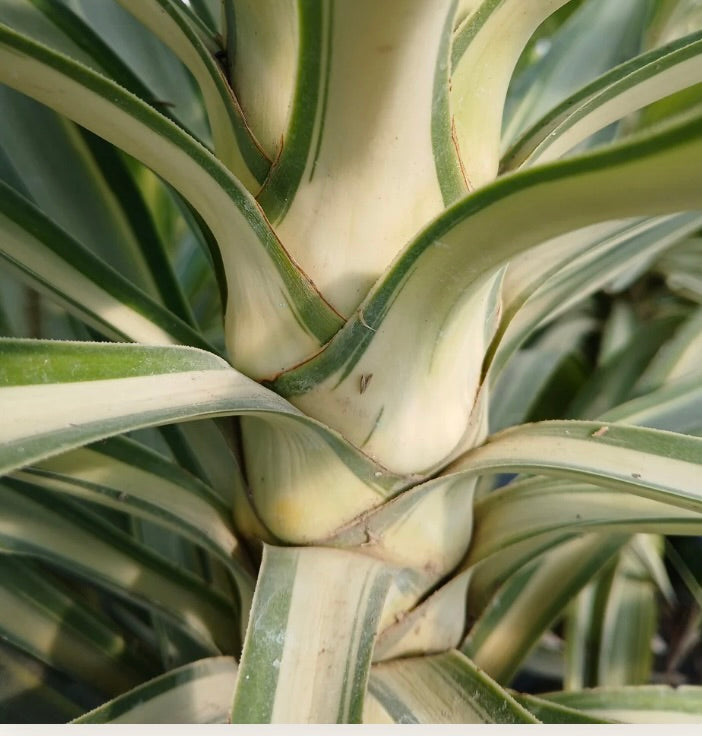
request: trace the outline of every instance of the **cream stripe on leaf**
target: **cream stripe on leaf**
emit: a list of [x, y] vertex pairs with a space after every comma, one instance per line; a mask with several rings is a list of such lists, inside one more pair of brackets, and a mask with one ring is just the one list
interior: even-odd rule
[[[267, 155], [274, 162], [282, 154], [288, 156], [290, 148], [299, 146], [300, 127], [291, 121], [297, 115], [313, 118], [310, 114], [311, 102], [310, 94], [315, 95], [318, 89], [320, 56], [315, 50], [317, 20], [323, 12], [323, 3], [308, 3], [299, 1], [281, 3], [276, 0], [237, 0], [226, 4], [233, 15], [233, 31], [229, 26], [226, 35], [233, 34], [232, 42], [227, 45], [234, 48], [233, 58], [228, 59], [232, 83], [248, 124]], [[295, 124], [295, 133], [289, 136], [287, 128]], [[306, 48], [307, 41], [312, 41], [312, 50]], [[305, 27], [312, 19], [311, 27]]]
[[[472, 724], [489, 723], [513, 724], [538, 723], [536, 719], [508, 693], [457, 650], [423, 657], [401, 659], [373, 666], [368, 691], [394, 723], [408, 724], [457, 723]], [[364, 722], [374, 722], [364, 718]]]
[[583, 586], [588, 583], [621, 548], [628, 536], [589, 534], [560, 545], [508, 579], [474, 623], [461, 649], [476, 665], [500, 682], [508, 683], [534, 644]]
[[587, 138], [608, 125], [649, 104], [702, 81], [702, 33], [693, 33], [658, 49], [638, 56], [608, 72], [580, 90], [556, 107], [524, 133], [503, 157], [500, 170], [509, 171], [519, 167], [552, 160], [565, 154]]
[[118, 723], [127, 724], [152, 724], [163, 723], [165, 713], [169, 723], [186, 724], [229, 723], [231, 696], [237, 677], [237, 663], [232, 657], [210, 657], [178, 668], [152, 679], [75, 719], [72, 723], [91, 724]]
[[228, 301], [226, 313], [226, 334], [229, 353], [237, 367], [248, 374], [259, 376], [278, 371], [300, 360], [323, 344], [340, 326], [341, 320], [324, 301], [311, 283], [289, 258], [254, 200], [216, 159], [179, 128], [136, 98], [102, 76], [0, 25], [0, 80], [62, 113], [123, 149], [152, 168], [186, 198], [202, 216], [214, 235], [220, 248], [228, 283]]
[[36, 288], [108, 337], [119, 340], [131, 340], [143, 343], [164, 344], [183, 343], [202, 348], [211, 349], [195, 330], [158, 304], [83, 246], [58, 226], [38, 208], [0, 180], [0, 256], [18, 270], [18, 274]]
[[119, 4], [131, 13], [172, 50], [195, 77], [202, 93], [212, 133], [215, 154], [251, 193], [255, 194], [268, 173], [270, 162], [259, 148], [246, 124], [240, 107], [229, 87], [225, 75], [195, 29], [189, 16], [175, 0], [157, 0], [147, 3], [136, 0], [118, 0]]
[[457, 30], [453, 42], [451, 66], [450, 121], [451, 131], [460, 159], [468, 190], [472, 191], [493, 180], [498, 170], [502, 116], [508, 85], [520, 55], [535, 30], [548, 17], [569, 0], [530, 0], [529, 4], [518, 0], [484, 0]]
[[[482, 362], [498, 318], [500, 271], [509, 260], [554, 237], [598, 222], [642, 215], [660, 215], [699, 207], [697, 192], [702, 185], [702, 169], [696, 165], [702, 149], [702, 126], [698, 117], [620, 145], [505, 177], [458, 202], [432, 223], [403, 251], [350, 320], [317, 356], [278, 377], [271, 385], [307, 413], [332, 426], [374, 459], [398, 473], [427, 473], [476, 441], [475, 428], [469, 426], [480, 384]], [[437, 415], [434, 407], [449, 407]]]
[[281, 398], [230, 368], [224, 361], [211, 354], [191, 348], [17, 340], [1, 340], [0, 397], [5, 417], [0, 429], [0, 472], [6, 472], [108, 436], [135, 429], [186, 420], [246, 414], [245, 456], [253, 502], [259, 517], [275, 535], [288, 541], [321, 539], [408, 485], [411, 480], [393, 475], [374, 463], [332, 431], [305, 416]]
[[339, 313], [351, 314], [386, 267], [417, 230], [443, 209], [443, 199], [434, 161], [436, 147], [451, 149], [450, 130], [439, 144], [433, 138], [432, 106], [435, 94], [435, 77], [448, 66], [448, 36], [455, 3], [451, 0], [385, 0], [326, 1], [316, 4], [302, 3], [299, 24], [301, 40], [298, 79], [283, 150], [259, 199], [289, 251]]
[[234, 698], [232, 723], [360, 723], [374, 640], [389, 583], [390, 570], [378, 561], [356, 552], [315, 547], [297, 548], [266, 547], [249, 621]]
[[647, 724], [656, 723], [702, 723], [702, 687], [691, 685], [684, 685], [676, 687], [660, 685], [594, 688], [586, 690], [542, 694], [540, 697], [550, 702], [581, 710], [587, 714], [616, 721]]

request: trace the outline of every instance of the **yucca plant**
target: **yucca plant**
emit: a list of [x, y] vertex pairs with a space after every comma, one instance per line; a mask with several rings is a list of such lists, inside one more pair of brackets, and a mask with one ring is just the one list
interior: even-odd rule
[[[0, 551], [0, 710], [5, 720], [292, 722], [589, 722], [601, 720], [702, 719], [702, 689], [652, 684], [660, 601], [675, 595], [664, 567], [664, 534], [697, 536], [702, 530], [702, 402], [698, 231], [702, 225], [702, 28], [698, 2], [682, 0], [0, 0], [0, 327]], [[527, 694], [529, 673], [551, 674], [555, 693]], [[679, 554], [677, 567], [696, 595], [694, 577]]]

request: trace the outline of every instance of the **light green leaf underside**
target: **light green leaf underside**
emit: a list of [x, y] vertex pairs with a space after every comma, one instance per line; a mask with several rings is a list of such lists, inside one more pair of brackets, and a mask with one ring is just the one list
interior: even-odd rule
[[360, 723], [373, 645], [389, 581], [389, 569], [371, 558], [352, 552], [322, 548], [284, 548], [266, 547], [255, 595], [234, 698], [232, 722], [239, 723]]
[[242, 112], [228, 85], [225, 75], [212, 54], [201, 39], [188, 16], [174, 0], [158, 0], [149, 4], [136, 0], [118, 0], [119, 4], [131, 13], [176, 54], [198, 82], [207, 111], [214, 144], [214, 153], [250, 192], [256, 194], [268, 171], [270, 163], [254, 141], [243, 117]]
[[[435, 168], [432, 134], [432, 108], [436, 68], [447, 64], [446, 19], [453, 11], [453, 0], [437, 0], [430, 5], [422, 0], [356, 0], [352, 3], [326, 0], [313, 6], [299, 3], [300, 61], [297, 84], [283, 151], [259, 199], [285, 246], [333, 306], [342, 314], [350, 315], [398, 252], [424, 224], [443, 210], [443, 200]], [[451, 147], [450, 131], [445, 131], [442, 147]], [[330, 242], [334, 244], [334, 258], [329, 257]], [[323, 211], [324, 217], [310, 216]]]
[[128, 345], [5, 340], [0, 342], [0, 400], [6, 409], [0, 433], [0, 471], [6, 472], [111, 435], [149, 426], [235, 414], [246, 414], [245, 453], [253, 502], [261, 519], [274, 534], [292, 541], [320, 539], [404, 487], [409, 482], [376, 465], [333, 432], [301, 414], [287, 402], [229, 367], [224, 361], [211, 354], [189, 348]]
[[[536, 719], [511, 696], [462, 654], [455, 650], [440, 654], [381, 663], [374, 666], [369, 684], [369, 692], [377, 703], [370, 706], [364, 715], [364, 722], [425, 723], [500, 723], [504, 724], [537, 723]], [[372, 716], [385, 715], [385, 719], [376, 721]], [[378, 704], [382, 709], [378, 714]]]
[[627, 541], [625, 536], [589, 534], [559, 546], [514, 575], [503, 585], [472, 627], [460, 650], [499, 682], [507, 683], [547, 627], [557, 618], [575, 595]]
[[41, 570], [14, 555], [0, 554], [0, 596], [3, 615], [0, 627], [2, 638], [45, 663], [71, 675], [79, 680], [87, 680], [93, 687], [107, 695], [118, 693], [136, 684], [141, 678], [141, 671], [153, 671], [152, 666], [128, 653], [126, 641], [107, 620], [96, 614], [82, 601]]
[[231, 705], [231, 697], [237, 677], [237, 665], [232, 657], [214, 657], [189, 664], [153, 679], [74, 720], [73, 723], [102, 724], [106, 723], [157, 724], [167, 723], [188, 724], [228, 723]]
[[[697, 162], [702, 146], [702, 128], [697, 117], [652, 135], [595, 153], [505, 177], [456, 204], [429, 226], [405, 249], [348, 323], [316, 357], [278, 377], [273, 386], [308, 414], [337, 429], [352, 442], [396, 472], [424, 472], [473, 441], [476, 433], [466, 430], [480, 380], [480, 368], [496, 314], [499, 269], [511, 259], [554, 237], [594, 223], [631, 216], [664, 214], [698, 207], [696, 192], [702, 184], [702, 174]], [[436, 405], [451, 407], [451, 414], [432, 412]], [[433, 415], [437, 420], [428, 426], [425, 419]]]
[[[234, 604], [211, 591], [193, 576], [169, 564], [142, 545], [95, 515], [14, 479], [4, 479], [0, 484], [3, 506], [3, 515], [0, 521], [0, 547], [10, 552], [39, 557], [88, 579], [140, 605], [152, 609], [182, 628], [213, 653], [221, 649], [230, 650], [235, 644], [237, 636], [232, 621], [235, 614]], [[91, 554], [86, 558], [85, 549], [91, 549]]]
[[290, 260], [252, 198], [220, 163], [179, 128], [115, 84], [86, 68], [37, 44], [6, 27], [0, 25], [0, 79], [97, 133], [143, 162], [170, 183], [195, 207], [213, 232], [220, 248], [228, 281], [227, 338], [229, 352], [236, 365], [245, 372], [260, 375], [274, 372], [303, 358], [331, 336], [339, 326], [339, 319], [321, 298], [312, 285]]
[[680, 686], [675, 688], [664, 686], [632, 686], [617, 688], [597, 688], [588, 690], [542, 694], [540, 697], [551, 702], [580, 710], [587, 714], [618, 721], [633, 723], [702, 723], [702, 688], [694, 686]]
[[561, 156], [609, 124], [663, 97], [702, 81], [702, 33], [695, 33], [666, 46], [636, 57], [612, 70], [577, 92], [551, 111], [520, 138], [503, 157], [501, 167], [503, 171], [512, 170], [521, 166], [552, 160]]
[[208, 347], [197, 332], [158, 304], [93, 254], [60, 228], [31, 203], [0, 181], [0, 231], [3, 237], [0, 246], [0, 254], [33, 286], [57, 301], [69, 311], [110, 338], [155, 344], [171, 344], [179, 342], [202, 348]]
[[452, 132], [460, 156], [468, 190], [472, 191], [493, 180], [498, 173], [501, 121], [509, 82], [520, 55], [535, 30], [552, 13], [569, 0], [532, 0], [527, 5], [518, 0], [484, 0], [457, 31], [453, 42], [450, 103]]

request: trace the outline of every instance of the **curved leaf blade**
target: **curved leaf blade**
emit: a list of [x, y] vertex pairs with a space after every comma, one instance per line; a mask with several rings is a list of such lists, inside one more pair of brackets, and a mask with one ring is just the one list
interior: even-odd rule
[[237, 663], [232, 657], [214, 657], [183, 666], [151, 680], [75, 719], [72, 723], [91, 724], [120, 723], [128, 724], [163, 723], [201, 724], [210, 723], [228, 723], [231, 698], [237, 676]]

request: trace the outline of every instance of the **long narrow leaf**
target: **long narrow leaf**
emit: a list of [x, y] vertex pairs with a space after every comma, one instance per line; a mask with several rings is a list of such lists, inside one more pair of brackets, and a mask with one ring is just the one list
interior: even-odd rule
[[169, 723], [195, 724], [214, 723], [228, 723], [232, 694], [237, 675], [237, 666], [235, 660], [229, 657], [213, 657], [186, 665], [153, 679], [74, 720], [73, 723], [92, 724], [118, 723], [129, 724], [163, 723], [165, 713]]
[[108, 139], [151, 167], [185, 196], [200, 213], [214, 234], [220, 247], [229, 282], [227, 328], [229, 352], [237, 365], [247, 372], [260, 375], [279, 370], [314, 350], [339, 327], [339, 319], [288, 257], [252, 198], [220, 163], [175, 125], [109, 80], [1, 25], [0, 30], [0, 81], [16, 87]]
[[369, 557], [352, 552], [319, 548], [282, 548], [266, 547], [241, 660], [231, 720], [239, 723], [304, 722], [360, 722], [373, 645], [389, 581], [389, 572], [386, 567]]

